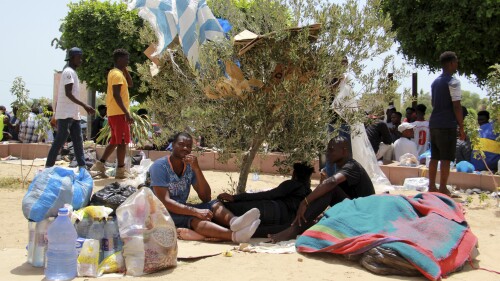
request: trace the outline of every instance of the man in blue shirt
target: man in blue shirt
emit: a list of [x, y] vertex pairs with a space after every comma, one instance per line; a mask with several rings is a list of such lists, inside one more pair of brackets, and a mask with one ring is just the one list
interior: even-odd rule
[[483, 160], [482, 156], [472, 154], [470, 161], [474, 166], [476, 170], [481, 171], [490, 170], [495, 172], [498, 168], [497, 166], [500, 159], [500, 142], [496, 141], [499, 135], [494, 131], [494, 122], [489, 122], [490, 118], [490, 115], [488, 111], [480, 111], [477, 118], [480, 129], [479, 133], [480, 135], [480, 141], [485, 158]]
[[[431, 160], [429, 166], [429, 192], [440, 192], [447, 195], [451, 195], [450, 191], [446, 188], [450, 170], [450, 162], [455, 160], [455, 153], [457, 138], [457, 124], [459, 129], [459, 139], [464, 141], [465, 137], [462, 114], [460, 81], [452, 76], [458, 70], [458, 58], [454, 52], [447, 51], [441, 54], [440, 59], [443, 71], [441, 75], [435, 79], [431, 86], [432, 100], [433, 110], [429, 121], [429, 125], [431, 137]], [[437, 165], [440, 160], [440, 168], [441, 172], [439, 189], [436, 188]]]
[[[162, 202], [169, 212], [177, 228], [192, 229], [195, 233], [186, 238], [181, 234], [190, 232], [178, 232], [182, 239], [195, 239], [212, 238], [241, 243], [248, 242], [260, 224], [260, 211], [255, 208], [238, 217], [226, 208], [218, 200], [211, 201], [211, 189], [204, 176], [198, 164], [196, 156], [191, 154], [193, 142], [191, 135], [184, 133], [177, 133], [172, 143], [172, 155], [156, 160], [150, 168], [151, 186], [155, 194]], [[194, 205], [187, 203], [191, 186], [192, 186], [203, 203]]]

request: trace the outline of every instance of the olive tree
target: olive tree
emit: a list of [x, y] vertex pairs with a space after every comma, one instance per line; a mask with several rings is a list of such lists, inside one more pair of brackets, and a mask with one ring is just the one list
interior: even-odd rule
[[[239, 158], [240, 170], [237, 192], [244, 192], [247, 180], [254, 158], [264, 143], [283, 152], [287, 160], [275, 163], [282, 168], [295, 161], [313, 160], [323, 148], [328, 137], [326, 125], [331, 119], [331, 98], [335, 91], [331, 86], [331, 81], [348, 71], [341, 63], [345, 55], [351, 60], [349, 70], [355, 77], [358, 85], [353, 93], [359, 105], [334, 126], [338, 128], [341, 122], [357, 123], [366, 121], [365, 111], [380, 108], [395, 97], [397, 82], [386, 79], [388, 72], [395, 72], [396, 76], [403, 73], [392, 65], [392, 57], [385, 54], [393, 44], [390, 20], [379, 12], [379, 0], [368, 0], [364, 6], [353, 0], [348, 0], [342, 5], [333, 4], [328, 1], [288, 1], [266, 0], [243, 1], [213, 0], [208, 3], [216, 17], [228, 19], [233, 28], [228, 35], [231, 40], [209, 42], [201, 46], [200, 69], [193, 70], [177, 45], [172, 46], [160, 59], [159, 73], [153, 77], [147, 63], [138, 69], [142, 78], [151, 88], [151, 95], [146, 102], [158, 122], [164, 125], [166, 134], [195, 127], [197, 134], [205, 136], [209, 144], [219, 149], [222, 161], [233, 155]], [[246, 29], [264, 37], [255, 44], [248, 46], [241, 42], [234, 42], [234, 36]], [[367, 71], [367, 62], [377, 60], [377, 67]], [[300, 29], [290, 28], [314, 23], [321, 25]], [[153, 36], [144, 36], [144, 40], [150, 43], [156, 41]]]

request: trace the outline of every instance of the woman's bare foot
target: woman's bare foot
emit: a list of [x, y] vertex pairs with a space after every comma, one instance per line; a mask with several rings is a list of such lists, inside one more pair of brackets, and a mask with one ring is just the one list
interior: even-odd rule
[[193, 230], [186, 228], [177, 228], [177, 237], [179, 240], [196, 241], [203, 241], [207, 238], [206, 237], [198, 233]]
[[278, 242], [291, 240], [296, 238], [298, 234], [293, 226], [275, 234], [269, 234], [268, 237], [269, 238], [271, 239], [271, 243], [278, 243]]

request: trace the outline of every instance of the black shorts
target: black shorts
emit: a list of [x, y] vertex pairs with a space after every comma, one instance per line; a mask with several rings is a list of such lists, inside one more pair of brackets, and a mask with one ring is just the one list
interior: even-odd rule
[[457, 129], [442, 129], [430, 128], [431, 142], [431, 159], [436, 160], [444, 160], [455, 161], [455, 157], [457, 138]]

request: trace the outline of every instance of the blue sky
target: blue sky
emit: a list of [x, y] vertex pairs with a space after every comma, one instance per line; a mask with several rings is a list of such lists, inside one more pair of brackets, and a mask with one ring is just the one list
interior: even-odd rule
[[[52, 39], [60, 36], [59, 27], [68, 10], [67, 4], [73, 1], [63, 0], [37, 1], [31, 0], [22, 2], [18, 1], [2, 1], [2, 8], [3, 12], [0, 18], [0, 37], [2, 41], [0, 56], [1, 65], [0, 70], [0, 103], [10, 109], [10, 104], [13, 100], [10, 90], [15, 77], [22, 76], [30, 93], [31, 98], [47, 97], [51, 99], [53, 88], [53, 75], [55, 70], [61, 70], [64, 65], [65, 52], [50, 46]], [[430, 92], [430, 85], [437, 74], [421, 69], [417, 70], [419, 77], [418, 88]], [[462, 84], [462, 89], [478, 93], [482, 96], [486, 96], [486, 91], [479, 88], [465, 77], [460, 77]], [[404, 87], [411, 88], [411, 76], [402, 81]], [[24, 8], [21, 3], [29, 6]]]

